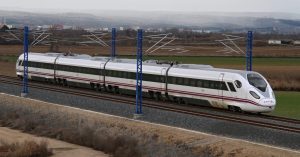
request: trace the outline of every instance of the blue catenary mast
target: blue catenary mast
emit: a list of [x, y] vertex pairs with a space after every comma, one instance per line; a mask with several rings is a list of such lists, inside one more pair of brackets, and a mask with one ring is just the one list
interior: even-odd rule
[[23, 73], [24, 71], [23, 80], [23, 85], [22, 94], [20, 95], [25, 96], [28, 94], [28, 37], [29, 31], [28, 26], [25, 26], [24, 29], [24, 42], [23, 40], [24, 48], [24, 57], [23, 64], [24, 68]]
[[248, 31], [247, 38], [247, 45], [246, 60], [246, 67], [247, 71], [252, 71], [252, 55], [253, 39], [253, 35], [252, 31]]
[[138, 30], [137, 47], [137, 64], [136, 81], [136, 113], [137, 115], [141, 115], [142, 113], [142, 50], [143, 34], [143, 30], [141, 29]]
[[111, 48], [111, 56], [112, 58], [116, 57], [116, 28], [112, 28], [112, 33]]

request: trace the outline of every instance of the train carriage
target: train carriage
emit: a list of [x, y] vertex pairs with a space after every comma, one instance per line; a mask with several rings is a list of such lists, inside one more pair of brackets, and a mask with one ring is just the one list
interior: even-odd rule
[[62, 56], [57, 59], [55, 66], [55, 78], [57, 82], [66, 85], [72, 86], [76, 86], [88, 88], [93, 88], [102, 89], [100, 88], [104, 86], [104, 77], [102, 74], [104, 70], [104, 64], [108, 63], [109, 58], [101, 57], [95, 58], [85, 55], [81, 55], [77, 56]]
[[[28, 56], [28, 69], [29, 73], [28, 74], [28, 78], [31, 79], [42, 81], [53, 81], [54, 79], [54, 64], [55, 60], [59, 54], [53, 53], [49, 53], [46, 55], [38, 53], [30, 53], [32, 54]], [[20, 55], [18, 61], [17, 59], [16, 68], [17, 76], [23, 76], [23, 69], [24, 71], [23, 65], [24, 63], [23, 62], [24, 54]]]
[[[170, 100], [180, 103], [206, 104], [214, 107], [223, 108], [235, 111], [243, 111], [260, 113], [263, 112], [270, 112], [274, 110], [276, 104], [276, 100], [272, 88], [264, 77], [257, 72], [238, 70], [213, 68], [212, 66], [208, 65], [182, 64], [164, 64], [153, 60], [143, 61], [143, 94], [152, 98]], [[111, 59], [107, 57], [93, 57], [86, 55], [69, 55], [58, 53], [29, 53], [28, 63], [29, 69], [29, 79], [52, 82], [65, 85], [83, 87], [120, 93], [135, 93], [136, 85], [136, 59]], [[23, 77], [23, 55], [20, 56], [16, 64], [16, 72], [18, 77]]]
[[[111, 88], [124, 89], [128, 90], [135, 91], [136, 87], [136, 61], [131, 59], [115, 59], [114, 61], [108, 62], [105, 68], [106, 73], [105, 76], [105, 83]], [[169, 65], [160, 65], [148, 63], [144, 63], [143, 66], [143, 92], [148, 94], [145, 94], [150, 97], [159, 99], [163, 95], [165, 95], [165, 82], [164, 82], [166, 75], [166, 71], [169, 67]]]

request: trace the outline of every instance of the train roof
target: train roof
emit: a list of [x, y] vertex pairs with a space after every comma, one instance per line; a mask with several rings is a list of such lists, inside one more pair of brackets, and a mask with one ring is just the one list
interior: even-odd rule
[[[112, 59], [109, 57], [97, 56], [93, 57], [89, 55], [83, 54], [77, 54], [55, 53], [56, 52], [39, 53], [29, 52], [29, 56], [31, 60], [37, 60], [46, 62], [50, 62], [54, 59], [59, 56], [59, 62], [69, 65], [79, 65], [89, 67], [98, 67], [101, 62], [106, 62], [110, 60], [107, 65], [107, 67], [112, 69], [119, 70], [125, 70], [136, 71], [136, 59], [126, 59], [116, 58]], [[203, 71], [220, 73], [225, 72], [229, 73], [238, 74], [245, 78], [246, 78], [247, 74], [252, 72], [241, 70], [227, 69], [219, 68], [215, 68], [211, 65], [191, 64], [176, 64], [171, 66], [170, 75], [172, 73], [184, 76], [190, 75], [194, 75], [198, 73]], [[160, 70], [170, 67], [172, 63], [161, 62], [158, 60], [147, 60], [143, 62], [143, 71], [148, 71], [152, 73], [157, 73], [162, 71]], [[79, 60], [74, 63], [74, 59]], [[23, 55], [19, 56], [22, 57]]]
[[215, 78], [216, 77], [221, 74], [219, 73], [227, 73], [239, 75], [245, 78], [246, 80], [248, 72], [249, 73], [257, 73], [252, 71], [237, 70], [231, 69], [215, 68], [207, 66], [204, 66], [197, 69], [198, 68], [185, 68], [178, 66], [174, 66], [174, 67], [170, 69], [169, 74], [170, 76], [175, 75], [186, 77], [206, 77], [210, 75], [217, 75], [213, 77]]

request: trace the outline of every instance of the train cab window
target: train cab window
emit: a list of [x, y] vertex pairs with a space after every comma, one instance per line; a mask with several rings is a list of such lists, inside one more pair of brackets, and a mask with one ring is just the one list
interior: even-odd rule
[[242, 83], [238, 80], [234, 81], [234, 82], [237, 88], [241, 88], [242, 87]]
[[230, 89], [230, 91], [235, 92], [236, 92], [236, 90], [233, 84], [234, 83], [228, 82], [227, 83]]
[[247, 74], [247, 79], [248, 77], [249, 84], [255, 87], [263, 92], [265, 92], [267, 87], [267, 84], [265, 80], [259, 75], [255, 73], [249, 73], [251, 74]]
[[22, 62], [22, 60], [20, 60], [18, 64], [20, 66]]
[[220, 89], [223, 90], [228, 91], [228, 89], [225, 83], [226, 82], [221, 82], [220, 85]]

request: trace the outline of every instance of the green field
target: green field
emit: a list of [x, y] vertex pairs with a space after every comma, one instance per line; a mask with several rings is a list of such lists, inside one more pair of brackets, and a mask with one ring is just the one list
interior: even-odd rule
[[[244, 57], [217, 57], [213, 56], [213, 57], [192, 56], [191, 56], [144, 56], [144, 60], [153, 59], [162, 60], [179, 61], [180, 63], [199, 64], [220, 65], [245, 65], [246, 61]], [[300, 66], [300, 57], [291, 58], [289, 57], [282, 57], [284, 58], [278, 57], [256, 57], [258, 58], [253, 58], [253, 65], [257, 65], [276, 66]], [[135, 58], [135, 56], [122, 56], [122, 58]]]
[[18, 58], [18, 56], [11, 55], [7, 56], [6, 55], [4, 56], [5, 55], [0, 55], [0, 61], [5, 62], [16, 62]]
[[291, 118], [300, 119], [300, 92], [285, 92], [277, 91], [279, 92], [275, 92], [277, 103], [275, 110], [270, 114], [273, 115], [285, 117]]

